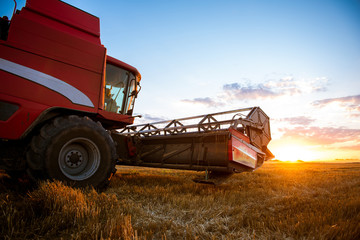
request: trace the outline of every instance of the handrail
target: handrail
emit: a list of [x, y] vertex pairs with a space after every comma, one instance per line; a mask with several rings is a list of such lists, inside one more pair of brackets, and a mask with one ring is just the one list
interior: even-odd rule
[[[244, 108], [233, 110], [208, 114], [201, 115], [189, 117], [181, 118], [170, 120], [166, 120], [155, 122], [149, 123], [153, 125], [160, 124], [162, 124], [169, 123], [175, 120], [179, 121], [192, 120], [190, 119], [202, 118], [208, 115], [216, 116], [217, 115], [228, 114], [238, 112], [249, 111], [253, 109], [255, 107], [251, 107], [247, 108]], [[148, 123], [144, 124], [131, 125], [131, 127], [135, 127], [144, 126], [148, 124]]]
[[[252, 119], [248, 118], [249, 112], [258, 107], [250, 107], [248, 108], [244, 108], [233, 110], [214, 113], [182, 118], [155, 122], [143, 124], [133, 125], [125, 127], [119, 134], [124, 135], [128, 135], [132, 136], [135, 135], [147, 137], [157, 135], [174, 135], [184, 133], [205, 132], [221, 130], [227, 129], [231, 127], [236, 127], [241, 123], [243, 127], [248, 126], [253, 128], [261, 130], [263, 128], [259, 124], [254, 122]], [[230, 119], [218, 121], [213, 117], [216, 116], [230, 114], [232, 113], [237, 113], [230, 118]], [[201, 119], [198, 123], [185, 124], [183, 122], [195, 119]], [[241, 113], [245, 112], [248, 111], [248, 116]], [[162, 126], [156, 126], [161, 124]], [[165, 126], [162, 125], [168, 124]]]

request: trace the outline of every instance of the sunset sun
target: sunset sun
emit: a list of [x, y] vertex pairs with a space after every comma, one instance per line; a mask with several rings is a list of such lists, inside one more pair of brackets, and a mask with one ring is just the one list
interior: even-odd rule
[[276, 157], [276, 159], [283, 161], [290, 161], [294, 162], [298, 160], [307, 161], [312, 161], [317, 159], [317, 153], [313, 151], [306, 146], [302, 145], [284, 145], [286, 146], [279, 147], [275, 153]]

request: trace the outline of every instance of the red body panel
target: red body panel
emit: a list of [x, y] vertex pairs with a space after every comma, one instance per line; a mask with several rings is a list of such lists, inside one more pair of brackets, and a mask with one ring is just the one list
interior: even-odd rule
[[[106, 112], [102, 110], [105, 81], [105, 68], [107, 59], [105, 47], [100, 43], [100, 34], [99, 19], [83, 11], [58, 0], [27, 0], [26, 6], [17, 14], [13, 16], [6, 41], [0, 39], [0, 101], [14, 104], [20, 107], [15, 114], [5, 121], [0, 121], [0, 138], [11, 139], [17, 139], [22, 136], [41, 113], [51, 108], [60, 108], [92, 113], [95, 118], [106, 121], [107, 126], [117, 126], [121, 127], [133, 123], [133, 117], [129, 116]], [[140, 76], [136, 69], [116, 59], [109, 57], [109, 61]]]
[[[49, 75], [69, 84], [84, 93], [90, 99], [94, 106], [97, 106], [99, 101], [99, 91], [102, 80], [101, 74], [99, 74], [67, 64], [37, 55], [26, 52], [0, 44], [1, 57], [4, 59]], [[19, 97], [39, 103], [46, 103], [46, 105], [59, 107], [70, 108], [85, 111], [96, 112], [97, 109], [93, 107], [86, 107], [79, 105], [75, 105], [68, 99], [64, 96], [56, 92], [29, 80], [4, 71], [0, 71], [0, 77], [2, 86], [0, 92], [6, 94]]]
[[27, 0], [26, 8], [27, 8], [40, 13], [48, 17], [64, 23], [68, 25], [81, 31], [86, 32], [86, 38], [95, 37], [92, 39], [100, 43], [99, 39], [100, 35], [100, 26], [98, 18], [88, 13], [84, 12], [65, 3], [57, 1], [41, 0]]
[[229, 161], [233, 161], [254, 169], [256, 168], [257, 164], [257, 152], [250, 148], [248, 145], [250, 145], [250, 141], [248, 137], [242, 134], [234, 129], [230, 128], [229, 130], [231, 134], [231, 137], [228, 142], [228, 155]]
[[229, 128], [229, 130], [232, 135], [237, 137], [241, 139], [247, 143], [251, 144], [250, 143], [250, 141], [249, 137], [248, 137], [243, 134], [242, 134], [233, 128]]
[[121, 61], [110, 56], [107, 56], [107, 63], [109, 63], [116, 66], [120, 67], [124, 69], [132, 72], [140, 79], [141, 79], [141, 76], [137, 69], [132, 66]]
[[103, 67], [103, 63], [105, 59], [105, 49], [100, 43], [100, 39], [96, 42], [83, 37], [84, 33], [54, 20], [50, 19], [24, 8], [19, 14], [15, 15], [12, 20], [7, 42], [11, 45], [23, 50], [31, 52], [51, 59], [55, 59], [59, 61], [89, 70], [102, 75]]
[[239, 139], [233, 136], [232, 136], [231, 140], [232, 150], [232, 161], [239, 163], [248, 167], [250, 167], [255, 169], [257, 164], [257, 153], [246, 145], [246, 144]]
[[0, 93], [0, 100], [5, 100], [10, 103], [14, 103], [19, 106], [19, 110], [6, 121], [0, 121], [0, 128], [1, 138], [10, 139], [16, 139], [20, 138], [22, 134], [26, 131], [42, 112], [49, 107], [46, 105], [36, 103], [19, 98], [6, 95]]
[[112, 112], [107, 111], [99, 109], [98, 111], [99, 117], [99, 118], [106, 119], [111, 119], [111, 121], [116, 121], [112, 124], [113, 126], [113, 128], [123, 128], [125, 123], [125, 125], [129, 125], [133, 123], [134, 119], [132, 116], [119, 114]]

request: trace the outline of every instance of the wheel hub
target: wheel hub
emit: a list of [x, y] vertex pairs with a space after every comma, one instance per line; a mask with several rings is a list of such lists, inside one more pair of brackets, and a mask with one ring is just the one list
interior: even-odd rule
[[60, 169], [65, 176], [72, 180], [77, 180], [77, 181], [86, 179], [93, 175], [97, 171], [100, 164], [100, 153], [99, 149], [94, 142], [89, 139], [80, 137], [69, 140], [60, 150], [59, 155], [58, 161]]
[[71, 168], [79, 167], [82, 164], [83, 160], [83, 156], [81, 152], [76, 150], [72, 151], [71, 151], [66, 154], [65, 161], [66, 165]]

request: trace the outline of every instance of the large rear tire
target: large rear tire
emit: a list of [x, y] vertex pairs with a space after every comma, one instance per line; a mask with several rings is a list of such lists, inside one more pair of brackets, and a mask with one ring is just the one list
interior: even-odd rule
[[42, 127], [39, 134], [32, 139], [29, 150], [27, 153], [27, 160], [30, 174], [36, 178], [45, 179], [56, 179], [64, 182], [76, 187], [92, 186], [99, 189], [103, 188], [108, 185], [111, 177], [115, 172], [116, 156], [115, 145], [111, 137], [101, 125], [96, 123], [87, 117], [80, 117], [73, 115], [71, 116], [59, 117]]

